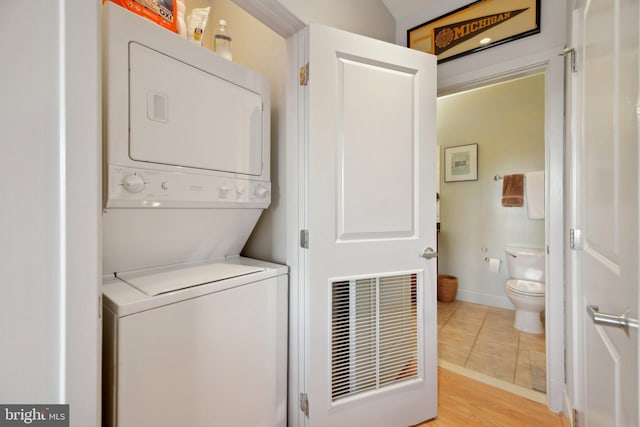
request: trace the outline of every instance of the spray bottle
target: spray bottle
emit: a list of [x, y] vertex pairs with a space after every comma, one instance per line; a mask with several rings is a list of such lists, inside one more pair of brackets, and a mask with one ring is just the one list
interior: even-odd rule
[[214, 51], [223, 57], [231, 61], [232, 57], [231, 42], [232, 40], [227, 28], [227, 24], [225, 20], [220, 20], [218, 29], [214, 36]]

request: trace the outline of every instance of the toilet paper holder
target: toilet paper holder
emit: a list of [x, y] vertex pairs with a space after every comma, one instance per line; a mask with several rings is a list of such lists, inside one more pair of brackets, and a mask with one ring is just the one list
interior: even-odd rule
[[489, 262], [489, 271], [497, 273], [500, 269], [501, 261], [499, 258], [495, 258], [485, 257], [485, 262]]

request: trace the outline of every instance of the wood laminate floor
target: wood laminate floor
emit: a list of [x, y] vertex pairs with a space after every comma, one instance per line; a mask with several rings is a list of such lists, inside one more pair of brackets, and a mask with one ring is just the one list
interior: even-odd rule
[[533, 401], [441, 368], [437, 371], [439, 379], [438, 406], [439, 416], [435, 419], [421, 424], [417, 427], [511, 427], [563, 427], [563, 421], [560, 415], [550, 412], [546, 405]]

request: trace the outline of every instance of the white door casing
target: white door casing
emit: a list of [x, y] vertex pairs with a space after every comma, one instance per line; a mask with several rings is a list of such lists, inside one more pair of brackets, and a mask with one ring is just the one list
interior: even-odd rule
[[563, 115], [564, 103], [564, 60], [561, 55], [563, 48], [559, 47], [550, 50], [515, 58], [511, 61], [473, 70], [458, 76], [439, 76], [439, 96], [449, 95], [543, 72], [545, 76], [545, 166], [546, 178], [545, 200], [546, 270], [545, 277], [546, 289], [545, 328], [547, 355], [547, 404], [552, 412], [562, 411], [565, 388], [564, 353], [565, 347], [564, 324], [564, 259], [561, 254], [564, 250], [564, 207], [565, 203], [564, 184], [564, 119]]
[[295, 397], [290, 400], [290, 424], [295, 425], [336, 426], [351, 425], [384, 426], [410, 425], [437, 416], [437, 354], [435, 288], [436, 262], [420, 257], [425, 247], [435, 247], [435, 111], [436, 85], [434, 57], [398, 46], [317, 25], [310, 25], [297, 39], [308, 53], [289, 47], [300, 58], [299, 67], [309, 64], [308, 83], [299, 89], [298, 99], [302, 107], [299, 119], [301, 141], [299, 147], [299, 208], [296, 215], [301, 228], [309, 229], [309, 249], [299, 249], [296, 271], [292, 276], [293, 317], [292, 342], [300, 351], [292, 351], [294, 379], [293, 389], [308, 394], [309, 418], [301, 416]]
[[573, 273], [578, 344], [576, 361], [578, 365], [575, 405], [581, 414], [580, 426], [613, 426], [622, 427], [638, 425], [638, 328], [625, 329], [595, 324], [586, 309], [588, 305], [597, 306], [600, 312], [615, 314], [628, 313], [629, 318], [638, 319], [638, 99], [639, 79], [638, 58], [639, 44], [638, 35], [639, 9], [637, 0], [589, 0], [574, 15], [577, 40], [578, 69], [573, 78], [576, 93], [572, 102], [574, 145], [572, 197], [575, 201], [573, 214], [574, 228], [581, 231], [582, 236], [571, 258], [576, 265]]

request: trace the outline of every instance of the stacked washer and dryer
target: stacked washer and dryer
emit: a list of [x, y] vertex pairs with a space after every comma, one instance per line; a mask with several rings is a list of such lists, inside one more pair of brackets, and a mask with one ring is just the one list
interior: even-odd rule
[[104, 116], [105, 120], [103, 246], [103, 425], [120, 427], [205, 426], [286, 426], [287, 374], [287, 267], [238, 256], [263, 210], [269, 206], [271, 196], [269, 158], [270, 108], [269, 83], [262, 77], [189, 42], [107, 1], [103, 7]]

